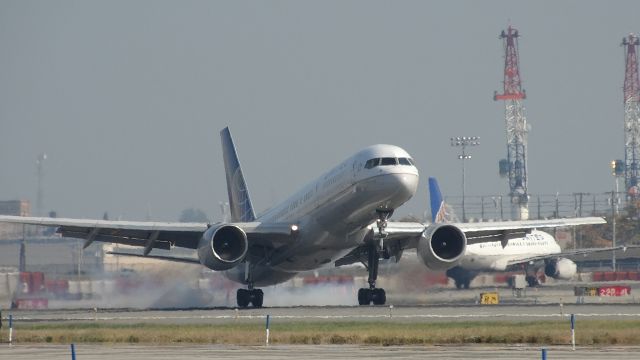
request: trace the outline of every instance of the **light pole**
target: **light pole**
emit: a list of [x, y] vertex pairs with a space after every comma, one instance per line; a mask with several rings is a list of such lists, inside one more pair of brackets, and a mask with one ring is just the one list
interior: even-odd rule
[[37, 216], [43, 216], [43, 191], [44, 169], [44, 163], [47, 158], [46, 153], [42, 153], [38, 155], [36, 162], [37, 168], [37, 189], [36, 204], [36, 208]]
[[465, 160], [470, 159], [471, 155], [467, 154], [466, 149], [467, 146], [476, 146], [480, 144], [480, 137], [475, 136], [469, 137], [464, 136], [462, 137], [455, 137], [450, 138], [452, 147], [461, 147], [461, 154], [458, 155], [458, 159], [462, 160], [462, 218], [463, 222], [466, 222], [465, 203]]
[[[612, 160], [610, 164], [613, 177], [614, 175], [615, 188], [613, 192], [612, 190], [612, 195], [611, 199], [612, 203], [612, 247], [616, 247], [616, 218], [618, 214], [619, 190], [619, 178], [624, 175], [624, 169], [625, 165], [622, 160]], [[613, 271], [616, 271], [616, 252], [614, 249], [612, 252], [612, 267]]]

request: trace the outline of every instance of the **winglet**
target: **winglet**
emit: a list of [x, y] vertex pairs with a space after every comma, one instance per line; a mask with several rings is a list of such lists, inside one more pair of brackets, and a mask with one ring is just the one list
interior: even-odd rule
[[432, 220], [433, 223], [440, 223], [445, 221], [445, 204], [443, 200], [441, 192], [437, 180], [433, 177], [429, 177], [428, 181], [429, 181], [430, 204], [431, 208]]
[[220, 132], [221, 138], [226, 177], [229, 200], [229, 204], [232, 222], [251, 222], [255, 220], [255, 214], [250, 199], [248, 189], [245, 182], [231, 134], [227, 126]]

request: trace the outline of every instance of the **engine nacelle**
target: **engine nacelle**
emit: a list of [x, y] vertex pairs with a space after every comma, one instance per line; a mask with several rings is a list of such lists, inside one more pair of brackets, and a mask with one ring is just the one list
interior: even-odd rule
[[452, 225], [442, 224], [436, 224], [428, 227], [424, 232], [418, 244], [417, 253], [420, 258], [427, 267], [434, 270], [445, 270], [457, 265], [460, 259], [465, 252], [467, 241], [464, 232], [457, 227]]
[[577, 268], [576, 264], [572, 261], [568, 259], [564, 258], [559, 259], [554, 261], [551, 261], [545, 265], [545, 275], [554, 278], [554, 279], [569, 280], [577, 273]]
[[242, 229], [233, 225], [224, 224], [210, 227], [203, 235], [199, 242], [197, 252], [200, 263], [210, 269], [217, 271], [222, 271], [230, 269], [239, 264], [244, 258], [248, 249], [248, 242], [246, 234]]

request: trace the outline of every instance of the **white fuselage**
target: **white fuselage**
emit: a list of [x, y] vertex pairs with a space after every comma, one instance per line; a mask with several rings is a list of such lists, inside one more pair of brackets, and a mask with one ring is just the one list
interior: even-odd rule
[[552, 236], [546, 232], [534, 230], [529, 234], [522, 238], [510, 239], [504, 249], [500, 241], [482, 243], [467, 245], [466, 251], [458, 266], [468, 270], [485, 271], [505, 271], [509, 262], [516, 262], [519, 260], [528, 258], [538, 255], [551, 255], [561, 253], [561, 248]]
[[[275, 284], [286, 280], [301, 271], [311, 270], [336, 261], [361, 244], [369, 231], [368, 226], [377, 220], [377, 210], [392, 211], [406, 202], [414, 195], [417, 189], [419, 177], [418, 171], [408, 153], [399, 147], [390, 145], [374, 145], [361, 151], [344, 161], [309, 184], [280, 204], [270, 209], [256, 219], [263, 223], [285, 223], [297, 225], [300, 229], [294, 244], [281, 247], [263, 264], [255, 264], [252, 273], [253, 282], [258, 286]], [[235, 281], [244, 282], [246, 270], [241, 266], [227, 272], [227, 276]]]

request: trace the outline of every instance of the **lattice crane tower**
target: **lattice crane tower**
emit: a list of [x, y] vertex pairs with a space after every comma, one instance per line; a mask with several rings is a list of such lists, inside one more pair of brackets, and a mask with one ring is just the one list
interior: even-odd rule
[[636, 49], [640, 42], [637, 35], [631, 34], [623, 39], [621, 45], [624, 47], [625, 55], [624, 103], [625, 109], [624, 127], [625, 133], [625, 165], [624, 169], [625, 181], [625, 189], [628, 195], [636, 200], [639, 197], [638, 188], [638, 182], [640, 175], [639, 171], [640, 151], [640, 110], [639, 106], [640, 96], [640, 84], [638, 74], [638, 67]]
[[511, 218], [515, 220], [525, 220], [529, 218], [528, 204], [527, 179], [527, 139], [528, 127], [524, 113], [523, 101], [526, 97], [526, 93], [522, 89], [519, 68], [518, 39], [519, 35], [517, 30], [510, 25], [507, 30], [501, 32], [500, 37], [503, 41], [505, 53], [504, 72], [504, 87], [502, 95], [495, 92], [494, 101], [503, 100], [505, 104], [505, 117], [507, 144], [507, 158], [499, 161], [500, 176], [508, 178], [509, 182], [511, 203]]

